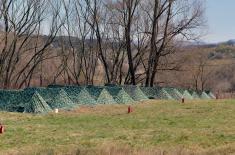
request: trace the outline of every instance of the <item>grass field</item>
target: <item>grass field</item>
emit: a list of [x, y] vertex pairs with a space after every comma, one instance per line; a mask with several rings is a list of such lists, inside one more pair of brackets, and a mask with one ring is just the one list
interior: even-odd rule
[[127, 105], [108, 105], [92, 107], [88, 108], [82, 107], [76, 110], [68, 112], [61, 112], [58, 114], [38, 115], [9, 113], [0, 112], [0, 121], [3, 122], [6, 128], [6, 132], [0, 136], [0, 154], [92, 154], [98, 154], [102, 155], [115, 154], [134, 154], [138, 155], [165, 154], [222, 154], [235, 154], [235, 101], [231, 100], [219, 100], [217, 101], [192, 101], [181, 104], [176, 101], [151, 101], [139, 104], [133, 105], [134, 112], [127, 115]]

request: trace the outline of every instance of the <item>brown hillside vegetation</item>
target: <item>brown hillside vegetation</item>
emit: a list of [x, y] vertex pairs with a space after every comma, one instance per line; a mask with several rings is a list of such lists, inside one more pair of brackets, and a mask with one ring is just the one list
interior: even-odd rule
[[[196, 46], [179, 48], [175, 53], [165, 59], [162, 59], [162, 65], [159, 65], [158, 71], [155, 84], [162, 86], [169, 86], [189, 88], [201, 90], [206, 89], [210, 89], [215, 92], [219, 91], [226, 92], [234, 91], [235, 79], [233, 72], [235, 69], [234, 57], [233, 52], [235, 55], [235, 48], [229, 45], [225, 46], [221, 45], [222, 46], [210, 47], [212, 48]], [[53, 83], [60, 84], [72, 84], [75, 82], [68, 77], [67, 78], [65, 71], [64, 71], [59, 74], [58, 72], [61, 68], [64, 60], [60, 57], [63, 51], [63, 44], [60, 44], [60, 46], [54, 46], [58, 42], [54, 42], [47, 50], [44, 54], [45, 59], [35, 70], [31, 80], [29, 84], [25, 83], [24, 87], [31, 86], [46, 86]], [[105, 83], [105, 73], [102, 64], [98, 59], [96, 66], [94, 74], [94, 84], [99, 85]], [[16, 73], [23, 68], [28, 61], [33, 55], [32, 51], [28, 51], [21, 54], [21, 58], [15, 70]], [[67, 67], [73, 68], [73, 55], [70, 53], [66, 53], [67, 61]], [[87, 84], [85, 77], [82, 72], [78, 80], [80, 85]], [[127, 60], [124, 60], [123, 71], [128, 72], [128, 64]], [[144, 71], [143, 66], [142, 69], [140, 67], [137, 73], [141, 75]], [[34, 39], [30, 39], [30, 43], [35, 43]], [[43, 37], [40, 37], [43, 43]], [[144, 84], [141, 81], [140, 84]], [[79, 47], [79, 43], [77, 42], [77, 43]]]
[[[62, 0], [46, 5], [47, 0], [40, 1], [40, 3], [36, 0], [31, 1], [27, 0], [18, 5], [17, 0], [1, 2], [0, 19], [1, 30], [0, 37], [0, 87], [6, 89], [32, 87], [35, 86], [46, 86], [49, 84], [58, 84], [69, 85], [74, 84], [79, 85], [128, 84], [150, 86], [158, 85], [191, 88], [197, 90], [211, 90], [215, 92], [232, 92], [235, 88], [235, 78], [233, 73], [235, 68], [234, 60], [235, 56], [234, 52], [235, 48], [232, 41], [213, 45], [196, 45], [192, 42], [185, 41], [198, 39], [201, 35], [200, 31], [205, 23], [203, 1], [193, 0], [183, 2], [178, 0], [174, 1], [164, 1], [140, 0], [120, 1], [115, 2], [106, 0], [84, 1], [86, 0], [77, 1], [73, 0], [69, 1]], [[46, 18], [49, 14], [52, 18]], [[12, 15], [10, 12], [16, 12]]]
[[27, 1], [13, 0], [0, 3], [2, 9], [0, 11], [1, 39], [0, 46], [0, 82], [1, 88], [9, 89], [12, 88], [20, 88], [36, 86], [44, 86], [50, 84], [75, 84], [80, 85], [87, 84], [142, 84], [146, 86], [152, 86], [159, 84], [158, 79], [161, 70], [179, 70], [180, 64], [183, 60], [181, 56], [174, 58], [174, 53], [180, 49], [183, 40], [194, 40], [200, 36], [200, 30], [205, 23], [203, 1], [193, 0], [181, 2], [183, 0], [170, 1], [166, 0], [162, 1], [142, 0], [119, 1], [99, 0], [90, 1], [84, 0], [72, 0], [68, 1], [64, 0], [51, 1], [25, 0]]

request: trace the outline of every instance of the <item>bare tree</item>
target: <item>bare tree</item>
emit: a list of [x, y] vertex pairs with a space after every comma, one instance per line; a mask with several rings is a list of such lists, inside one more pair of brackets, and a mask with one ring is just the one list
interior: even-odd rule
[[166, 56], [174, 51], [174, 41], [177, 45], [177, 39], [181, 38], [182, 39], [194, 39], [199, 36], [194, 35], [193, 31], [202, 25], [204, 21], [202, 20], [203, 14], [203, 9], [201, 3], [198, 1], [190, 1], [168, 0], [155, 0], [151, 3], [153, 3], [152, 11], [145, 10], [151, 20], [151, 31], [146, 33], [149, 33], [151, 37], [150, 42], [150, 49], [147, 66], [146, 75], [146, 79], [145, 86], [153, 86], [156, 75], [159, 62], [160, 58]]
[[1, 6], [1, 11], [2, 17], [0, 20], [3, 21], [4, 32], [0, 46], [3, 47], [0, 53], [1, 66], [0, 67], [1, 82], [4, 88], [18, 86], [20, 89], [24, 84], [29, 85], [32, 77], [36, 68], [42, 61], [49, 58], [48, 56], [44, 57], [46, 51], [54, 39], [57, 33], [60, 26], [58, 23], [60, 21], [58, 18], [60, 8], [57, 6], [50, 6], [50, 12], [52, 16], [51, 20], [47, 20], [48, 24], [51, 23], [49, 30], [49, 35], [45, 38], [40, 38], [42, 29], [42, 24], [46, 17], [47, 11], [46, 0], [41, 1], [37, 0], [27, 0], [23, 1], [17, 0], [3, 0]]

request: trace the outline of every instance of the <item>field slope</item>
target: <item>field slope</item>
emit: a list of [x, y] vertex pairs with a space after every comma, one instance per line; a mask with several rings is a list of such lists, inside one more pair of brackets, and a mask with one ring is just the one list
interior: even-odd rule
[[85, 107], [72, 111], [66, 112], [60, 112], [59, 114], [37, 115], [0, 112], [0, 122], [3, 122], [6, 128], [6, 132], [0, 136], [0, 154], [80, 154], [151, 154], [235, 154], [235, 101], [231, 100], [221, 100], [217, 101], [192, 101], [181, 104], [176, 101], [150, 101], [139, 104], [133, 105], [134, 112], [127, 115], [127, 105], [103, 105], [89, 108]]

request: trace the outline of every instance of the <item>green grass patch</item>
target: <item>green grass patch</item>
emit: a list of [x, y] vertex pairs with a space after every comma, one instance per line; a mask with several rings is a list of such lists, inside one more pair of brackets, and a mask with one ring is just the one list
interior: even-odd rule
[[58, 152], [66, 152], [71, 151], [71, 154], [76, 154], [81, 151], [85, 154], [93, 154], [99, 150], [104, 148], [113, 147], [111, 144], [117, 148], [126, 147], [129, 149], [142, 150], [157, 148], [156, 149], [184, 148], [191, 150], [195, 150], [208, 151], [222, 148], [226, 153], [226, 149], [231, 153], [235, 153], [235, 100], [207, 101], [192, 101], [186, 100], [186, 104], [181, 104], [176, 101], [148, 101], [141, 104], [133, 105], [134, 112], [127, 115], [127, 105], [99, 105], [95, 107], [81, 107], [76, 110], [68, 112], [61, 112], [57, 114], [37, 115], [0, 112], [0, 121], [6, 126], [6, 132], [0, 136], [0, 152], [12, 154], [19, 152], [23, 154], [26, 153], [33, 154], [45, 151], [50, 154], [55, 154]]

